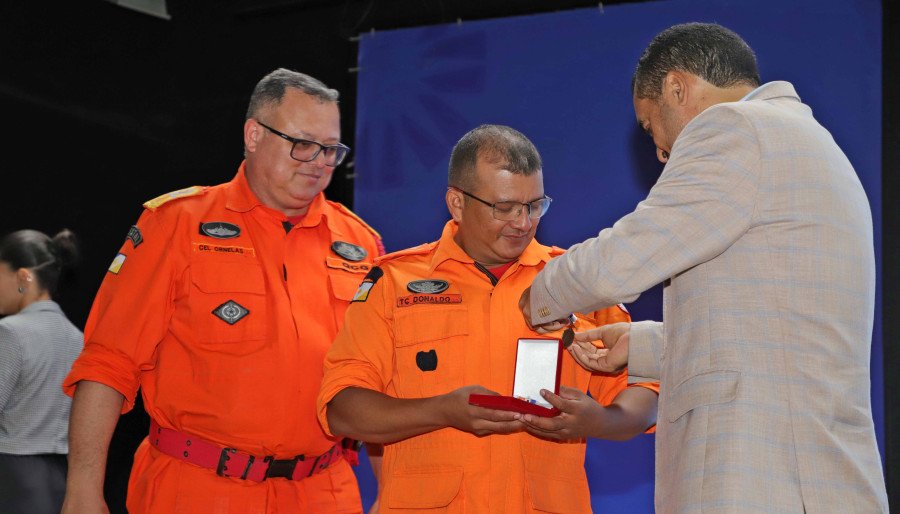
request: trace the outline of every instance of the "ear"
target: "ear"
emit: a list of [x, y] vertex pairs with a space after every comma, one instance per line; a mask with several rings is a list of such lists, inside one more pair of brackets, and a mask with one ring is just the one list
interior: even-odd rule
[[244, 140], [244, 145], [247, 152], [254, 152], [262, 135], [264, 128], [252, 118], [250, 118], [245, 121], [243, 132]]
[[448, 187], [445, 198], [449, 213], [454, 221], [459, 222], [462, 220], [463, 215], [462, 213], [465, 200], [462, 194], [456, 189]]
[[664, 80], [663, 87], [663, 95], [667, 95], [669, 100], [675, 103], [675, 105], [684, 105], [688, 102], [688, 98], [691, 92], [690, 87], [692, 83], [684, 72], [677, 70], [673, 70], [668, 72]]
[[32, 274], [28, 269], [24, 268], [19, 268], [16, 273], [19, 285], [24, 286], [33, 281]]

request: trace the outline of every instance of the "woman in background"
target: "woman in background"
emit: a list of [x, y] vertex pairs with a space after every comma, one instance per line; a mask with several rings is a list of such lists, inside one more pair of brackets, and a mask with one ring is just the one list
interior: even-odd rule
[[77, 255], [76, 240], [71, 231], [64, 230], [52, 238], [35, 230], [20, 230], [7, 235], [0, 242], [0, 315], [4, 316], [0, 321], [0, 505], [3, 513], [59, 513], [65, 492], [68, 447], [67, 436], [71, 400], [61, 391], [61, 383], [83, 346], [83, 333], [69, 321], [53, 298], [62, 270], [74, 262]]

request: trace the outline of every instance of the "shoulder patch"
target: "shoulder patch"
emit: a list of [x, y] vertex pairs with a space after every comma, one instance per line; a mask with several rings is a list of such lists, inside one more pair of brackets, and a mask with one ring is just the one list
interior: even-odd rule
[[148, 201], [142, 205], [147, 209], [154, 210], [164, 204], [175, 199], [195, 196], [205, 192], [207, 188], [203, 186], [194, 186], [166, 193]]
[[384, 255], [386, 252], [382, 240], [382, 236], [373, 228], [354, 212], [339, 202], [336, 202], [325, 199], [328, 203], [346, 215], [354, 219], [358, 222], [368, 231], [374, 236], [379, 251], [379, 255]]
[[362, 282], [353, 297], [350, 303], [357, 302], [366, 302], [371, 289], [377, 281], [381, 279], [384, 273], [379, 267], [374, 266], [364, 278]]
[[427, 243], [390, 253], [376, 258], [375, 260], [376, 264], [397, 258], [409, 255], [421, 255], [430, 253], [437, 246], [438, 242]]

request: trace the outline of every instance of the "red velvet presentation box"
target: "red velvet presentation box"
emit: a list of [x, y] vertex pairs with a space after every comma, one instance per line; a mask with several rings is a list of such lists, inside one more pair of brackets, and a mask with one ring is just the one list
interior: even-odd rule
[[514, 389], [511, 396], [472, 394], [469, 398], [470, 404], [488, 408], [512, 411], [544, 417], [557, 416], [560, 412], [540, 396], [540, 389], [546, 389], [558, 394], [563, 350], [563, 345], [560, 339], [535, 338], [530, 339], [518, 339], [515, 369]]

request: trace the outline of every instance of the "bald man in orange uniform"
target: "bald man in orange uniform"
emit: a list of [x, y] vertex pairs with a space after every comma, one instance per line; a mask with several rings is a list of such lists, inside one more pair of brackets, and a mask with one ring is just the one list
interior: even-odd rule
[[340, 144], [337, 93], [311, 77], [281, 68], [263, 78], [254, 90], [244, 129], [246, 159], [231, 182], [212, 187], [193, 187], [164, 195], [144, 204], [145, 209], [113, 262], [95, 300], [85, 331], [85, 347], [63, 386], [74, 397], [68, 489], [64, 513], [103, 512], [102, 481], [107, 447], [119, 413], [131, 409], [139, 386], [151, 421], [150, 435], [137, 450], [126, 502], [130, 513], [216, 512], [229, 513], [362, 512], [357, 483], [340, 439], [325, 435], [315, 417], [315, 401], [322, 375], [322, 363], [357, 286], [382, 250], [379, 235], [343, 206], [325, 199], [322, 191], [349, 149]]
[[[656, 421], [657, 383], [627, 386], [627, 374], [601, 375], [584, 370], [568, 353], [563, 355], [560, 396], [547, 393], [545, 398], [562, 412], [550, 429], [533, 426], [521, 414], [471, 405], [468, 400], [471, 393], [509, 395], [513, 391], [517, 339], [540, 337], [528, 328], [518, 311], [517, 299], [546, 263], [564, 251], [541, 245], [532, 238], [551, 200], [544, 195], [539, 154], [527, 137], [508, 127], [487, 125], [469, 132], [458, 142], [451, 157], [447, 202], [452, 218], [438, 241], [381, 257], [358, 290], [340, 333], [326, 356], [326, 369], [318, 404], [320, 422], [329, 432], [386, 444], [379, 491], [380, 513], [418, 512], [433, 508], [448, 512], [508, 513], [541, 512], [590, 512], [590, 496], [584, 469], [585, 437], [626, 439], [652, 428]], [[624, 308], [616, 307], [578, 317], [574, 327], [580, 331], [605, 324], [631, 320]]]

